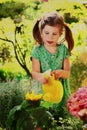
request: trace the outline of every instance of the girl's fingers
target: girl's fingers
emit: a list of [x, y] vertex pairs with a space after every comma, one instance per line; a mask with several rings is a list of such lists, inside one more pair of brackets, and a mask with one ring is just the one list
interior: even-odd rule
[[45, 78], [43, 81], [43, 84], [47, 84], [48, 83], [48, 79]]
[[55, 75], [55, 71], [52, 71], [51, 74], [51, 76]]
[[59, 78], [57, 74], [55, 74], [55, 80], [57, 80]]

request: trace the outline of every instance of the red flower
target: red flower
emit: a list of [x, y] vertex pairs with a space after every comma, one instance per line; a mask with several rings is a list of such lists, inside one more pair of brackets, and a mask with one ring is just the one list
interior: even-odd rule
[[[67, 107], [70, 112], [73, 116], [80, 117], [79, 112], [80, 114], [80, 111], [84, 110], [82, 109], [87, 109], [87, 86], [83, 87], [82, 87], [78, 89], [79, 90], [74, 93], [74, 95], [73, 93], [67, 101]], [[87, 113], [86, 114], [87, 116]], [[81, 114], [81, 116], [82, 116], [82, 115]]]

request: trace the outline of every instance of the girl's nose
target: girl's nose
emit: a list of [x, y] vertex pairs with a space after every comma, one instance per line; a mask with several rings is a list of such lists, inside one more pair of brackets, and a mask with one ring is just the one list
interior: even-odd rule
[[50, 34], [49, 37], [50, 40], [53, 39], [53, 35]]

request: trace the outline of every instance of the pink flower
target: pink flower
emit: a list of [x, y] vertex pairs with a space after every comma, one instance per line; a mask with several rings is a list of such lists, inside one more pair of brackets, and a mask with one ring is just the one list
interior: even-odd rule
[[[73, 116], [80, 117], [79, 112], [84, 109], [87, 109], [87, 86], [79, 88], [76, 92], [71, 95], [67, 101], [67, 107], [70, 112]], [[87, 115], [87, 114], [86, 113], [86, 115]]]

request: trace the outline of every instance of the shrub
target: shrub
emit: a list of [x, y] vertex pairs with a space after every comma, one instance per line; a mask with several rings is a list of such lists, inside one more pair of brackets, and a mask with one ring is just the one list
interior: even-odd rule
[[59, 123], [62, 124], [56, 128], [59, 128], [56, 130], [84, 130], [82, 128], [83, 122], [80, 120], [76, 118], [71, 116], [72, 117], [68, 117], [64, 119], [60, 117], [59, 119]]
[[[26, 91], [29, 91], [29, 82], [28, 82], [29, 80], [29, 79], [25, 81], [23, 82], [22, 80], [22, 84], [20, 80], [20, 82], [16, 81], [16, 80], [11, 82], [5, 83], [0, 83], [0, 123], [1, 127], [5, 128], [7, 117], [9, 112], [14, 106], [18, 105], [23, 101], [24, 97]], [[27, 85], [26, 83], [27, 81]], [[24, 87], [26, 88], [23, 88]]]
[[82, 81], [82, 85], [80, 86], [87, 86], [87, 77]]
[[15, 79], [20, 80], [24, 78], [24, 77], [28, 77], [28, 75], [26, 75], [20, 72], [13, 72], [9, 70], [7, 71], [3, 69], [0, 69], [0, 82], [6, 82], [11, 81]]
[[79, 57], [77, 57], [75, 61], [74, 60], [71, 67], [71, 71], [70, 82], [71, 90], [72, 92], [75, 91], [80, 87], [81, 87], [83, 81], [87, 76], [87, 64], [85, 64], [81, 61]]
[[6, 73], [4, 70], [0, 70], [0, 81], [3, 82], [1, 81], [6, 81], [6, 76], [7, 78]]
[[[82, 130], [82, 126], [83, 122], [79, 119], [77, 119], [73, 117], [69, 114], [66, 116], [64, 114], [64, 118], [60, 117], [61, 115], [59, 116], [57, 111], [57, 107], [56, 110], [52, 106], [47, 108], [41, 103], [46, 101], [42, 100], [43, 96], [42, 94], [35, 94], [33, 90], [31, 94], [30, 93], [26, 93], [25, 99], [23, 101], [20, 105], [18, 105], [11, 109], [11, 111], [9, 113], [6, 123], [6, 130], [26, 130], [30, 129], [32, 130], [36, 130], [40, 128], [42, 130], [61, 130], [65, 129], [70, 130], [68, 129], [77, 130]], [[55, 116], [56, 114], [56, 118]]]
[[0, 18], [4, 17], [5, 18], [10, 16], [12, 19], [14, 15], [15, 16], [16, 16], [22, 12], [25, 6], [25, 4], [20, 2], [8, 2], [10, 1], [3, 3], [0, 4], [1, 8], [0, 14]]
[[[16, 122], [15, 122], [12, 120], [9, 121], [14, 122], [13, 124], [19, 126], [16, 124], [15, 123], [18, 121], [19, 121], [19, 125], [21, 122], [20, 123], [20, 118], [23, 122], [24, 121], [22, 125], [20, 126], [25, 128], [25, 127], [33, 124], [29, 124], [29, 122], [30, 120], [26, 120], [26, 116], [30, 114], [31, 116], [31, 113], [27, 114], [30, 111], [28, 111], [27, 110], [25, 115], [25, 113], [22, 114], [20, 110], [19, 109], [15, 109], [15, 108], [19, 108], [20, 104], [21, 104], [25, 97], [25, 93], [32, 90], [31, 89], [30, 79], [22, 79], [22, 81], [21, 79], [19, 83], [19, 80], [16, 80], [11, 82], [5, 83], [1, 83], [0, 86], [0, 127], [5, 128], [6, 128], [6, 122], [10, 111], [14, 110], [14, 112], [16, 112], [15, 110], [17, 110], [18, 115], [17, 113], [18, 120], [17, 119]], [[69, 130], [67, 129], [78, 130], [83, 130], [81, 129], [82, 127], [82, 122], [79, 120], [69, 116], [68, 118], [68, 116], [63, 118], [55, 118], [55, 114], [56, 116], [57, 117], [58, 117], [58, 113], [56, 112], [54, 108], [52, 109], [54, 110], [50, 110], [50, 108], [46, 108], [47, 107], [42, 105], [44, 104], [41, 104], [42, 109], [44, 106], [47, 111], [48, 111], [48, 115], [46, 114], [44, 118], [45, 120], [44, 122], [40, 121], [42, 124], [39, 125], [43, 125], [44, 124], [48, 126], [48, 130], [55, 130], [53, 129], [60, 130], [66, 129]], [[50, 126], [49, 125], [47, 116], [50, 114], [51, 112], [52, 117], [49, 121], [51, 121], [52, 128], [51, 126]], [[40, 116], [40, 111], [36, 112], [38, 110], [35, 110], [35, 115]], [[39, 87], [38, 85], [34, 83], [33, 86], [37, 87], [35, 88]], [[12, 119], [14, 119], [14, 116], [12, 116]], [[33, 109], [28, 109], [31, 111]], [[22, 112], [25, 112], [23, 108], [23, 111]], [[25, 125], [26, 123], [26, 126], [22, 126], [24, 125], [23, 124]], [[41, 118], [39, 119], [38, 117], [39, 121]], [[29, 115], [28, 118], [29, 119]], [[35, 121], [34, 123], [36, 123]], [[19, 128], [17, 129], [19, 130]], [[22, 129], [24, 130], [26, 129]]]
[[[15, 78], [18, 77], [19, 73], [17, 74], [18, 73], [14, 73], [10, 71], [8, 71], [1, 69], [0, 72], [0, 82], [4, 82], [11, 81]], [[22, 74], [21, 73], [21, 75], [22, 75]]]

